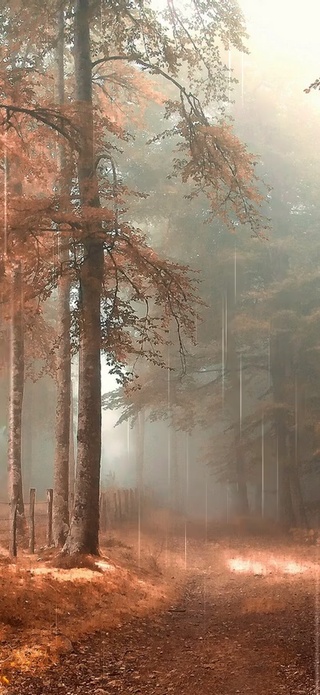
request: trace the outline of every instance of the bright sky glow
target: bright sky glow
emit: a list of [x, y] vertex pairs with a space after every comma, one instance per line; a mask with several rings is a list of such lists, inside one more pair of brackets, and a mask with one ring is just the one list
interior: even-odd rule
[[[247, 71], [254, 70], [258, 67], [258, 73], [262, 74], [264, 81], [272, 86], [272, 82], [276, 80], [278, 87], [282, 83], [285, 90], [290, 82], [290, 89], [301, 96], [301, 107], [316, 109], [320, 109], [320, 96], [318, 91], [313, 91], [307, 95], [303, 95], [303, 90], [309, 86], [314, 80], [320, 76], [320, 44], [319, 37], [320, 15], [320, 0], [306, 0], [302, 3], [291, 0], [238, 0], [243, 13], [249, 38], [247, 45], [250, 52], [250, 56], [244, 56], [242, 70], [245, 83]], [[240, 79], [239, 68], [235, 75]]]
[[[245, 16], [249, 33], [255, 38], [256, 31], [264, 37], [266, 42], [270, 42], [270, 49], [285, 53], [289, 52], [294, 56], [298, 52], [304, 52], [312, 57], [320, 57], [319, 29], [320, 21], [320, 5], [319, 0], [305, 0], [297, 3], [292, 0], [240, 0], [240, 5]], [[315, 72], [317, 67], [315, 64]]]

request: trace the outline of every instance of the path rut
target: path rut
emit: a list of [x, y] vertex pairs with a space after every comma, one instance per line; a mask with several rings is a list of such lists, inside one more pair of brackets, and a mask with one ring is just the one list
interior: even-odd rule
[[313, 695], [317, 693], [314, 680], [315, 649], [314, 618], [314, 599], [312, 584], [297, 578], [282, 580], [274, 577], [246, 576], [227, 573], [218, 567], [207, 569], [201, 567], [187, 572], [176, 604], [161, 614], [133, 620], [120, 628], [103, 634], [98, 633], [65, 654], [58, 665], [41, 675], [25, 677], [16, 673], [9, 691], [13, 695], [89, 695], [143, 694], [148, 695], [237, 695]]

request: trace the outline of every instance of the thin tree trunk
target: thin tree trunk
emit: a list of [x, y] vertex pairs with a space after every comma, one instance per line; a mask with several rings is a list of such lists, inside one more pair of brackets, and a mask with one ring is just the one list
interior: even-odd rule
[[[77, 461], [74, 506], [70, 530], [64, 549], [70, 554], [84, 553], [97, 554], [99, 545], [99, 501], [101, 446], [101, 366], [100, 362], [101, 330], [100, 305], [101, 299], [104, 260], [103, 241], [95, 236], [95, 232], [101, 229], [94, 223], [83, 219], [83, 245], [84, 257], [80, 272], [80, 330], [78, 414], [77, 449]], [[89, 6], [88, 0], [76, 0], [74, 16], [74, 45], [76, 96], [81, 130], [81, 149], [78, 160], [78, 179], [82, 206], [87, 209], [100, 207], [98, 184], [95, 170], [93, 136], [92, 73], [90, 49]]]
[[20, 261], [12, 265], [11, 300], [10, 345], [10, 371], [8, 441], [8, 475], [9, 497], [12, 522], [15, 512], [17, 516], [17, 531], [24, 536], [26, 531], [26, 525], [24, 508], [22, 474], [22, 462], [21, 458], [22, 446], [22, 411], [24, 388], [24, 323], [22, 277], [22, 266]]
[[59, 284], [58, 295], [58, 323], [59, 345], [57, 353], [57, 370], [56, 374], [57, 384], [57, 392], [55, 438], [56, 445], [54, 466], [53, 525], [53, 536], [55, 546], [63, 546], [67, 536], [69, 525], [69, 463], [70, 441], [70, 402], [71, 396], [70, 391], [71, 373], [70, 340], [70, 310], [69, 306], [70, 286], [69, 279], [62, 277]]
[[[70, 278], [64, 267], [58, 286], [58, 298], [57, 302], [58, 322], [57, 330], [59, 338], [57, 357], [56, 379], [57, 389], [55, 435], [56, 446], [55, 450], [53, 496], [53, 539], [56, 547], [62, 547], [67, 537], [69, 526], [69, 464], [70, 442], [70, 413], [71, 391], [70, 318]], [[64, 11], [60, 8], [58, 22], [58, 35], [57, 54], [58, 76], [58, 104], [63, 106], [64, 100]], [[62, 268], [69, 262], [69, 247], [65, 243], [64, 236], [60, 235], [59, 242], [58, 262]], [[64, 145], [61, 145], [59, 154], [60, 160], [60, 169], [63, 180], [65, 169], [65, 158]], [[63, 183], [60, 188], [64, 189]]]

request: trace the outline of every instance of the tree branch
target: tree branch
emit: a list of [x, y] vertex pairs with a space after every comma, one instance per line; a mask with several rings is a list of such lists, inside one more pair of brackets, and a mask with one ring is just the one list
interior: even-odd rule
[[[1, 124], [10, 126], [10, 119], [14, 113], [18, 113], [26, 115], [40, 122], [57, 132], [70, 142], [70, 143], [79, 153], [80, 149], [80, 144], [79, 131], [73, 123], [66, 117], [62, 115], [59, 111], [55, 111], [51, 109], [35, 108], [21, 107], [11, 104], [6, 104], [0, 103], [0, 110], [4, 108], [6, 115]], [[70, 133], [62, 126], [64, 125], [70, 128]], [[60, 121], [61, 125], [57, 122]]]
[[191, 107], [193, 107], [192, 101], [195, 100], [198, 104], [198, 99], [193, 95], [187, 92], [185, 88], [181, 83], [158, 66], [143, 60], [137, 55], [133, 54], [133, 55], [124, 56], [119, 55], [113, 56], [107, 56], [103, 58], [98, 59], [92, 62], [92, 70], [99, 65], [109, 62], [116, 61], [123, 61], [132, 62], [152, 72], [161, 76], [165, 79], [169, 81], [177, 87], [180, 93], [182, 93], [187, 99]]

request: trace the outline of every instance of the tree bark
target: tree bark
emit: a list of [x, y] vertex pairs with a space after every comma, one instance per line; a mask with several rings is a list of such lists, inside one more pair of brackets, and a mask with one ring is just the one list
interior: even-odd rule
[[17, 531], [24, 536], [26, 531], [26, 526], [23, 495], [22, 466], [21, 454], [22, 450], [22, 411], [24, 388], [24, 323], [22, 277], [22, 267], [21, 262], [15, 262], [11, 268], [12, 277], [11, 282], [11, 310], [10, 333], [10, 373], [8, 435], [8, 477], [9, 499], [11, 514], [11, 523], [16, 512], [17, 516]]
[[[56, 382], [57, 390], [55, 432], [55, 449], [53, 495], [53, 539], [56, 547], [62, 547], [67, 537], [69, 526], [69, 464], [70, 442], [70, 413], [71, 391], [70, 308], [70, 280], [67, 272], [63, 269], [58, 288], [57, 310], [58, 314], [57, 329], [59, 340], [57, 354]], [[63, 106], [64, 100], [64, 13], [63, 8], [59, 10], [58, 25], [57, 59], [58, 73], [58, 104]], [[58, 264], [63, 268], [69, 261], [69, 249], [62, 234], [59, 234]], [[65, 170], [65, 156], [64, 145], [62, 144], [59, 152], [61, 177], [63, 182]], [[61, 190], [64, 191], [65, 187], [61, 182]]]
[[90, 49], [89, 10], [88, 0], [76, 0], [74, 16], [74, 47], [76, 94], [81, 134], [81, 149], [78, 160], [78, 179], [82, 209], [87, 211], [83, 217], [83, 248], [84, 256], [80, 271], [79, 292], [79, 316], [80, 330], [78, 416], [77, 447], [77, 459], [74, 506], [70, 529], [64, 548], [70, 554], [84, 553], [91, 554], [98, 554], [99, 540], [99, 500], [101, 445], [101, 366], [100, 362], [101, 330], [100, 305], [101, 299], [104, 260], [103, 241], [96, 236], [95, 232], [102, 230], [88, 220], [88, 209], [100, 207], [97, 178], [95, 171], [93, 135], [92, 73]]
[[70, 391], [71, 379], [70, 334], [70, 309], [69, 305], [70, 291], [70, 283], [68, 278], [62, 277], [59, 284], [58, 293], [58, 326], [59, 344], [57, 352], [57, 370], [56, 374], [57, 388], [55, 435], [56, 448], [55, 448], [53, 496], [53, 536], [55, 546], [62, 547], [66, 539], [69, 527], [69, 463], [70, 441], [70, 405], [71, 395]]

